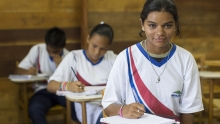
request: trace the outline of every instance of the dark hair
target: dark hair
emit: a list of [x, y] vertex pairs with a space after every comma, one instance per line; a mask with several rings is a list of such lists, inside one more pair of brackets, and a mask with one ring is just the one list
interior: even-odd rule
[[110, 45], [111, 44], [113, 40], [114, 34], [113, 30], [110, 25], [106, 24], [99, 24], [97, 25], [92, 29], [90, 33], [90, 37], [91, 37], [95, 34], [99, 34], [99, 35], [108, 37], [110, 41]]
[[[150, 12], [155, 11], [164, 11], [168, 12], [173, 15], [174, 20], [176, 24], [176, 36], [180, 35], [180, 29], [179, 18], [176, 5], [175, 4], [173, 0], [147, 0], [144, 5], [143, 9], [140, 16], [140, 17], [143, 24]], [[138, 34], [142, 35], [140, 34], [144, 31], [140, 30], [142, 31]]]
[[63, 30], [60, 29], [56, 27], [49, 29], [46, 33], [45, 37], [45, 41], [46, 45], [57, 48], [64, 48], [66, 44], [66, 36]]

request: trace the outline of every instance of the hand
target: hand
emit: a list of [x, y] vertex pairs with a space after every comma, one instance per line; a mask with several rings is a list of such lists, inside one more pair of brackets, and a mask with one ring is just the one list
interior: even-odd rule
[[139, 118], [144, 114], [145, 110], [144, 105], [143, 104], [135, 103], [131, 103], [133, 104], [125, 105], [124, 105], [122, 109], [122, 113], [123, 117], [128, 118], [133, 118], [131, 119], [138, 118]]
[[75, 92], [83, 92], [84, 90], [85, 85], [78, 81], [74, 82], [69, 82], [67, 88], [68, 91]]
[[54, 54], [50, 56], [53, 57], [53, 60], [55, 63], [57, 67], [62, 60], [62, 57], [61, 56], [57, 54]]
[[27, 70], [27, 74], [32, 75], [36, 75], [37, 73], [37, 69], [33, 67], [32, 67]]

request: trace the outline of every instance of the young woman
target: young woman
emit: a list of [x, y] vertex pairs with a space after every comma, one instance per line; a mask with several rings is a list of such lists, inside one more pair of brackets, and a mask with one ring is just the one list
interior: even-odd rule
[[146, 39], [128, 48], [120, 53], [117, 58], [110, 73], [102, 103], [106, 114], [109, 116], [119, 115], [126, 118], [140, 118], [145, 112], [148, 113], [154, 114], [168, 118], [172, 118], [182, 123], [180, 124], [193, 124], [193, 113], [198, 112], [203, 110], [200, 83], [197, 65], [192, 55], [186, 50], [170, 42], [170, 41], [174, 34], [178, 35], [180, 34], [179, 19], [176, 6], [173, 0], [147, 0], [143, 8], [140, 21], [142, 30], [140, 36], [143, 31], [145, 33]]
[[[75, 92], [82, 92], [84, 86], [99, 85], [106, 85], [108, 77], [116, 56], [112, 51], [108, 51], [113, 40], [113, 31], [111, 27], [107, 24], [99, 24], [94, 27], [88, 37], [87, 44], [88, 42], [88, 48], [84, 50], [74, 50], [69, 53], [60, 64], [54, 74], [50, 77], [48, 86], [47, 90], [51, 92], [55, 92], [58, 90], [65, 90]], [[103, 108], [96, 104], [87, 103], [87, 124], [93, 124], [100, 123], [99, 120]], [[75, 103], [75, 108], [78, 120], [82, 122], [82, 112], [80, 103]]]

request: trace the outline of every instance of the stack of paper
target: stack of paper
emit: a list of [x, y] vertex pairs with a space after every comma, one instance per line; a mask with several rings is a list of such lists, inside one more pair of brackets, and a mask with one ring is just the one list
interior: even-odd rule
[[10, 74], [8, 78], [13, 81], [21, 81], [36, 80], [47, 80], [49, 77], [49, 75], [45, 74], [31, 75], [24, 75]]
[[165, 118], [150, 114], [145, 113], [141, 118], [135, 119], [131, 119], [125, 118], [118, 116], [113, 116], [105, 118], [101, 118], [100, 122], [111, 124], [168, 124], [179, 123], [174, 121], [176, 120], [170, 119]]
[[67, 91], [57, 91], [56, 94], [59, 95], [63, 96], [67, 95], [78, 96], [82, 96], [95, 95], [101, 93], [101, 91], [106, 87], [104, 86], [85, 86], [84, 88], [84, 92], [79, 93]]

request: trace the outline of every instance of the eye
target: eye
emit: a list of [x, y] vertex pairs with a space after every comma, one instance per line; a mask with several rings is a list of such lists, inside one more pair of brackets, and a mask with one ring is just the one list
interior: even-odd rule
[[150, 29], [151, 28], [155, 28], [157, 26], [154, 24], [149, 24]]
[[163, 27], [167, 28], [171, 28], [172, 26], [172, 24], [167, 24]]

